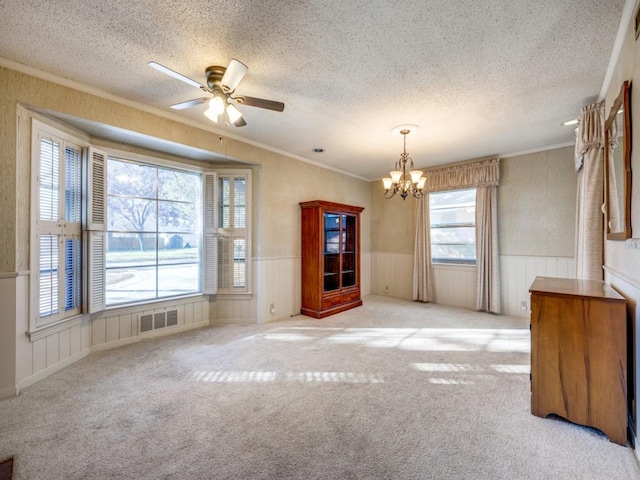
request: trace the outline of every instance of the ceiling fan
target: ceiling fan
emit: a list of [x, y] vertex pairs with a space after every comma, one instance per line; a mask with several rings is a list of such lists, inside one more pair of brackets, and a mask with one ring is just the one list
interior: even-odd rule
[[214, 66], [207, 67], [205, 71], [206, 81], [206, 86], [154, 61], [148, 62], [149, 66], [163, 73], [199, 89], [211, 95], [171, 105], [170, 108], [180, 110], [206, 103], [210, 104], [204, 114], [215, 123], [219, 123], [221, 116], [227, 125], [232, 124], [238, 128], [246, 125], [241, 113], [231, 101], [241, 104], [280, 112], [284, 111], [284, 103], [270, 100], [247, 96], [234, 96], [235, 89], [247, 73], [248, 67], [236, 59], [231, 59], [228, 67]]

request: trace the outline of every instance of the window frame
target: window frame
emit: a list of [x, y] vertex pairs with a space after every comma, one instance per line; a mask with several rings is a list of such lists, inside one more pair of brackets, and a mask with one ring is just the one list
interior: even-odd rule
[[[83, 180], [86, 172], [85, 155], [89, 144], [77, 136], [32, 118], [31, 125], [30, 223], [30, 237], [29, 319], [27, 332], [30, 336], [34, 333], [55, 328], [55, 326], [78, 320], [86, 311], [83, 299], [86, 289], [84, 273], [84, 242], [83, 234], [85, 229], [84, 216], [85, 203], [84, 196], [85, 192]], [[40, 197], [42, 152], [41, 147], [43, 139], [48, 139], [58, 144], [60, 155], [58, 161], [58, 220], [41, 220], [41, 201]], [[40, 301], [41, 255], [40, 240], [43, 235], [58, 236], [57, 288], [58, 306], [57, 312], [51, 315], [41, 316]], [[79, 189], [76, 193], [79, 197], [79, 221], [66, 221], [66, 149], [70, 146], [78, 151]], [[78, 305], [65, 310], [65, 265], [68, 260], [65, 256], [66, 244], [68, 240], [77, 241], [72, 258], [71, 265], [74, 272], [79, 272], [80, 280], [73, 285], [72, 293], [78, 300]]]
[[[477, 187], [465, 187], [439, 191], [429, 192], [429, 211], [430, 221], [429, 230], [432, 260], [432, 264], [451, 265], [477, 266], [477, 230], [476, 225], [477, 191]], [[473, 222], [459, 223], [444, 223], [432, 225], [431, 220], [434, 210], [431, 203], [431, 195], [436, 194], [442, 194], [452, 192], [470, 191], [475, 190], [476, 195], [474, 203], [474, 218]], [[449, 258], [437, 257], [433, 258], [433, 248], [434, 244], [432, 234], [434, 228], [438, 229], [441, 228], [474, 228], [474, 259]], [[458, 208], [468, 208], [465, 205]], [[469, 242], [463, 245], [471, 245]]]
[[[202, 213], [204, 201], [204, 174], [203, 169], [186, 164], [168, 161], [144, 155], [137, 155], [127, 152], [122, 152], [111, 149], [105, 149], [105, 190], [104, 194], [105, 214], [104, 234], [106, 247], [108, 234], [113, 231], [108, 228], [109, 213], [108, 202], [109, 195], [108, 178], [109, 161], [114, 161], [149, 167], [155, 169], [157, 175], [160, 170], [182, 172], [188, 174], [197, 174], [199, 178], [199, 186], [200, 190], [198, 201], [200, 205], [196, 207], [200, 220], [197, 230], [197, 234], [200, 247], [198, 257], [198, 289], [194, 291], [181, 294], [134, 300], [126, 302], [107, 304], [106, 285], [106, 278], [107, 266], [105, 249], [105, 263], [104, 267], [105, 277], [104, 310], [113, 309], [143, 304], [148, 304], [199, 295], [203, 295], [204, 274], [204, 267], [203, 262], [205, 245], [203, 243], [203, 217]], [[160, 229], [156, 217], [156, 227], [154, 231], [137, 232], [157, 236], [163, 233]], [[163, 200], [158, 197], [159, 184], [156, 184], [155, 201], [157, 208]], [[157, 269], [162, 265], [156, 255], [156, 263], [148, 266], [156, 268], [156, 279], [157, 277]], [[156, 283], [156, 296], [160, 287]]]
[[[216, 282], [216, 293], [221, 296], [248, 295], [252, 294], [252, 260], [251, 251], [252, 200], [251, 196], [252, 190], [252, 169], [221, 169], [216, 171], [215, 212], [213, 232], [215, 237], [217, 263]], [[218, 241], [227, 238], [232, 244], [235, 239], [243, 239], [245, 251], [244, 262], [244, 277], [245, 283], [243, 287], [225, 287], [220, 284], [220, 273], [221, 263], [220, 252], [218, 248]], [[229, 212], [230, 226], [226, 227], [220, 225], [220, 181], [226, 178], [232, 179], [229, 184], [234, 185], [233, 179], [243, 178], [245, 182], [245, 190], [244, 207], [245, 215], [244, 219], [245, 227], [235, 227], [235, 217], [234, 192], [230, 191], [230, 201]], [[236, 260], [231, 247], [228, 252], [232, 259], [229, 263], [230, 274], [229, 278], [233, 279], [233, 265]]]

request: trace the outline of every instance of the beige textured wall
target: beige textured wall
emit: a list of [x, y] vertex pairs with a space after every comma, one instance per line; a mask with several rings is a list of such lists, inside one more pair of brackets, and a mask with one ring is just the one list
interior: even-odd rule
[[[263, 187], [261, 207], [263, 209], [262, 218], [263, 239], [270, 239], [262, 242], [262, 250], [259, 256], [268, 258], [300, 256], [301, 231], [299, 202], [319, 199], [364, 207], [361, 217], [361, 250], [367, 253], [370, 249], [370, 230], [369, 226], [371, 211], [368, 182], [360, 180], [328, 170], [312, 166], [293, 159], [267, 153], [262, 164]], [[266, 168], [267, 165], [272, 166], [277, 163], [277, 168]]]
[[[632, 206], [631, 210], [632, 230], [632, 235], [635, 239], [640, 237], [640, 86], [640, 39], [635, 40], [633, 19], [623, 44], [619, 59], [615, 68], [611, 83], [605, 97], [605, 110], [608, 115], [612, 105], [619, 93], [621, 85], [625, 80], [631, 82], [632, 147], [631, 154], [632, 188]], [[605, 264], [640, 283], [640, 250], [627, 248], [623, 242], [617, 241], [605, 241]]]
[[498, 192], [499, 226], [500, 255], [513, 255], [567, 257], [574, 257], [575, 227], [575, 207], [577, 178], [573, 168], [573, 147], [562, 148], [514, 157], [501, 159], [501, 177]]
[[16, 221], [17, 217], [16, 210], [16, 137], [17, 127], [16, 104], [10, 92], [11, 85], [7, 83], [4, 77], [4, 71], [0, 68], [0, 111], [0, 154], [0, 272], [11, 272], [16, 271], [15, 242], [17, 228]]
[[[501, 176], [498, 194], [500, 255], [512, 255], [570, 257], [574, 256], [576, 176], [573, 170], [573, 146], [537, 153], [501, 159]], [[371, 251], [376, 252], [413, 254], [414, 207], [411, 198], [404, 201], [400, 198], [385, 199], [381, 180], [370, 183], [372, 212], [371, 225]]]
[[5, 68], [0, 68], [0, 135], [3, 147], [0, 151], [0, 218], [2, 226], [0, 230], [0, 273], [28, 269], [29, 196], [28, 145], [23, 138], [28, 138], [28, 122], [20, 122], [21, 134], [17, 133], [17, 110], [19, 105], [63, 113], [209, 151], [227, 155], [232, 158], [260, 166], [254, 181], [254, 255], [264, 257], [284, 257], [300, 255], [299, 207], [298, 202], [318, 198], [365, 207], [363, 214], [363, 251], [369, 251], [369, 219], [370, 211], [368, 182], [331, 171], [228, 138], [220, 142], [219, 135], [134, 108]]
[[372, 217], [371, 218], [371, 251], [378, 253], [396, 253], [413, 255], [414, 245], [414, 201], [411, 197], [404, 200], [397, 195], [390, 199], [384, 198], [384, 190], [381, 179], [370, 183]]

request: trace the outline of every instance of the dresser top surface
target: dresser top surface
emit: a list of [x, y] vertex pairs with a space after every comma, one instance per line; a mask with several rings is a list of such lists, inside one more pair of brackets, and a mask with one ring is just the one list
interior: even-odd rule
[[529, 290], [532, 293], [541, 293], [554, 295], [573, 296], [599, 298], [614, 301], [625, 301], [624, 297], [621, 295], [609, 285], [603, 281], [547, 277], [536, 277]]

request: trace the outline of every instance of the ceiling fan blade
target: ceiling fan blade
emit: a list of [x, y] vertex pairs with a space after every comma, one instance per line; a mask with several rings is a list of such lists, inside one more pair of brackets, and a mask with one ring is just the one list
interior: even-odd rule
[[207, 102], [211, 99], [208, 97], [201, 97], [203, 98], [199, 98], [171, 105], [170, 108], [177, 110], [180, 110], [190, 108]]
[[246, 74], [249, 68], [241, 62], [232, 58], [221, 80], [221, 85], [224, 91], [227, 93], [233, 92], [237, 86]]
[[206, 87], [192, 79], [183, 75], [160, 64], [154, 61], [151, 61], [147, 63], [151, 67], [165, 74], [183, 82], [200, 89], [207, 91]]
[[237, 102], [244, 105], [267, 109], [275, 111], [282, 112], [285, 106], [284, 103], [270, 100], [247, 96], [239, 96], [237, 97], [231, 97]]

